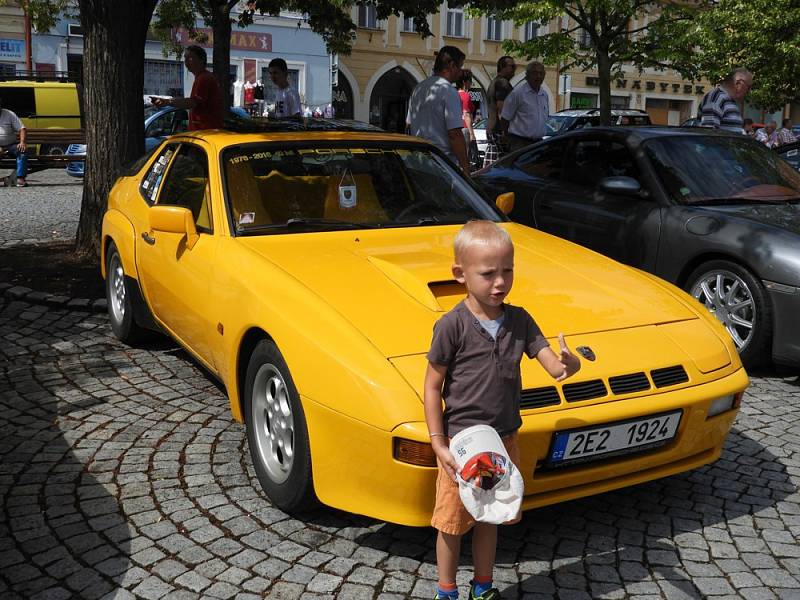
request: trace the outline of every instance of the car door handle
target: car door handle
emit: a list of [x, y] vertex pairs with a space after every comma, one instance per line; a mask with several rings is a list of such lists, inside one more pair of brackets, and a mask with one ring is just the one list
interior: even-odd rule
[[141, 236], [144, 241], [148, 244], [150, 245], [154, 245], [156, 243], [156, 239], [154, 237], [150, 236], [148, 232], [142, 232]]

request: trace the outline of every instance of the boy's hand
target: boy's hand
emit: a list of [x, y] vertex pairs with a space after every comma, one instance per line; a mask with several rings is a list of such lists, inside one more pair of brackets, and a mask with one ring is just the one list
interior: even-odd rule
[[[456, 473], [458, 470], [458, 466], [445, 441], [432, 441], [432, 447], [438, 459], [441, 463], [448, 476], [456, 483]], [[437, 436], [434, 440], [441, 440], [441, 436]]]
[[555, 379], [557, 381], [561, 381], [571, 376], [580, 370], [581, 364], [579, 358], [571, 352], [566, 344], [563, 333], [560, 333], [558, 337], [560, 348], [560, 355], [559, 360], [564, 369], [563, 373]]

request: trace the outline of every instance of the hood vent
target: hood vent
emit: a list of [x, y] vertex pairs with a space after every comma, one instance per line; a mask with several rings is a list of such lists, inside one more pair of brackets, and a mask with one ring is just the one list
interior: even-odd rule
[[557, 405], [561, 403], [561, 399], [555, 386], [550, 386], [525, 390], [521, 392], [520, 409], [528, 409], [541, 408], [547, 406]]
[[583, 401], [591, 399], [603, 397], [608, 395], [608, 391], [603, 381], [599, 379], [563, 385], [562, 389], [567, 402], [572, 402]]
[[649, 389], [651, 386], [644, 372], [640, 372], [632, 374], [613, 377], [609, 378], [609, 384], [613, 393], [617, 395], [622, 395], [632, 393]]
[[660, 388], [684, 383], [688, 381], [688, 376], [684, 368], [680, 365], [660, 369], [652, 370], [650, 374], [656, 387]]

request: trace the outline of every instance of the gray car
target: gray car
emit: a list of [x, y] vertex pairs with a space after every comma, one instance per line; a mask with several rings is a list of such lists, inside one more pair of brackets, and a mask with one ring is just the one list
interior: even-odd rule
[[502, 192], [515, 191], [515, 206], [509, 215], [512, 219], [578, 243], [617, 260], [655, 274], [685, 289], [715, 314], [731, 334], [745, 363], [751, 367], [769, 359], [798, 368], [800, 362], [800, 174], [773, 152], [746, 137], [702, 128], [608, 128], [602, 127], [557, 136], [507, 156], [476, 175], [475, 180], [492, 199]]

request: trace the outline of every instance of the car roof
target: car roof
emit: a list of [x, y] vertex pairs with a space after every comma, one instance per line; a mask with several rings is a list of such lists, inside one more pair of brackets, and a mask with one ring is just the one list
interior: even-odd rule
[[[556, 116], [560, 115], [569, 116], [589, 116], [600, 115], [600, 108], [594, 108], [592, 109], [563, 109], [553, 114]], [[639, 116], [649, 114], [645, 111], [640, 109], [611, 109], [611, 116]]]
[[[326, 127], [320, 124], [305, 128], [293, 127], [276, 126], [250, 130], [244, 127], [236, 127], [232, 129], [183, 132], [172, 137], [195, 138], [213, 143], [219, 147], [262, 142], [318, 142], [322, 141], [337, 142], [374, 142], [392, 144], [404, 144], [423, 145], [429, 148], [434, 148], [430, 142], [421, 138], [403, 134], [387, 132], [375, 127]], [[329, 121], [331, 119], [317, 119]]]
[[729, 131], [707, 127], [686, 127], [664, 126], [645, 125], [634, 127], [610, 126], [599, 126], [586, 129], [578, 129], [549, 139], [565, 139], [569, 137], [577, 137], [604, 132], [643, 140], [662, 137], [713, 136], [748, 138], [744, 135]]

